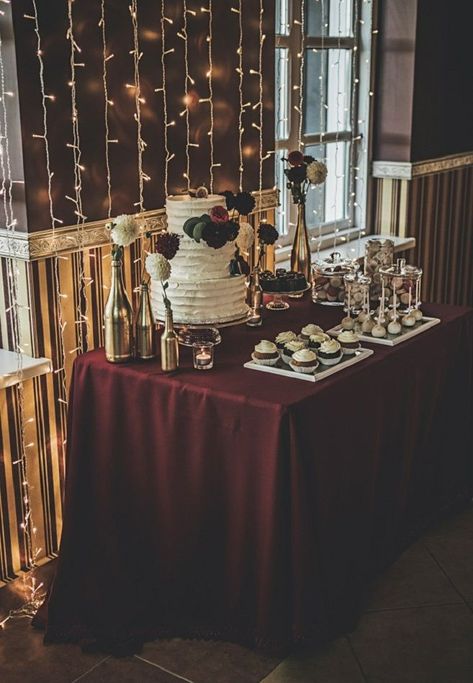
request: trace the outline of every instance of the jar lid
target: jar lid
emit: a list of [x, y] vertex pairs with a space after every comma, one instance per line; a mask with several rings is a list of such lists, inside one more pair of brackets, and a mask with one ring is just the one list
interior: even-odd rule
[[420, 278], [422, 274], [422, 269], [416, 266], [407, 264], [406, 263], [405, 259], [397, 259], [396, 264], [388, 267], [383, 267], [379, 269], [379, 273], [382, 275], [393, 277], [409, 278], [413, 279]]
[[315, 265], [319, 271], [321, 271], [323, 275], [340, 275], [342, 276], [348, 273], [356, 272], [360, 267], [357, 260], [347, 259], [342, 258], [340, 252], [333, 252], [326, 258], [315, 261]]

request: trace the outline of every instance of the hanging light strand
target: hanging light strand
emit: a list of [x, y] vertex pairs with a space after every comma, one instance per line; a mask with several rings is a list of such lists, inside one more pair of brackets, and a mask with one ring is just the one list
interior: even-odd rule
[[[23, 349], [22, 332], [19, 317], [19, 292], [18, 277], [19, 273], [18, 262], [14, 245], [17, 220], [14, 218], [12, 189], [13, 179], [11, 167], [8, 133], [8, 114], [6, 104], [5, 72], [3, 56], [3, 40], [0, 32], [0, 96], [2, 112], [0, 119], [0, 164], [2, 172], [2, 185], [1, 189], [6, 219], [8, 250], [11, 256], [6, 260], [7, 272], [7, 287], [13, 348], [17, 358], [17, 372], [19, 380], [14, 389], [17, 399], [16, 403], [19, 427], [18, 452], [17, 458], [12, 464], [18, 467], [18, 478], [21, 488], [20, 508], [21, 514], [20, 530], [24, 540], [24, 564], [26, 570], [34, 570], [41, 550], [36, 543], [37, 530], [34, 523], [28, 476], [27, 448], [31, 444], [26, 444], [25, 423], [25, 402], [23, 384]], [[9, 611], [8, 615], [0, 622], [0, 629], [4, 627], [9, 620], [15, 617], [32, 617], [36, 612], [44, 596], [39, 594], [42, 585], [37, 586], [33, 571], [28, 571], [23, 578], [27, 602], [20, 607]]]
[[207, 40], [208, 46], [208, 55], [209, 69], [207, 74], [208, 78], [209, 104], [210, 120], [209, 140], [210, 146], [210, 185], [209, 187], [211, 195], [213, 193], [214, 181], [214, 169], [215, 165], [214, 152], [214, 113], [213, 90], [213, 58], [212, 53], [213, 31], [213, 0], [209, 0], [208, 7], [208, 36]]
[[60, 402], [60, 409], [63, 427], [66, 425], [67, 391], [65, 368], [66, 362], [65, 352], [64, 323], [62, 308], [62, 295], [60, 283], [60, 277], [56, 235], [56, 223], [63, 223], [58, 219], [54, 217], [54, 210], [52, 188], [52, 179], [54, 174], [51, 169], [50, 152], [48, 132], [48, 116], [47, 103], [54, 101], [46, 93], [44, 75], [44, 64], [37, 6], [36, 0], [32, 0], [34, 23], [34, 29], [36, 37], [37, 48], [36, 52], [39, 66], [39, 81], [41, 93], [43, 120], [43, 128], [42, 135], [44, 140], [45, 162], [48, 181], [47, 185], [49, 209], [53, 238], [54, 258], [53, 266], [54, 270], [55, 302], [57, 319], [60, 330], [59, 343], [60, 368], [55, 372], [59, 376], [58, 390]]
[[135, 117], [137, 128], [137, 150], [138, 170], [139, 192], [139, 199], [138, 204], [140, 213], [144, 211], [144, 181], [145, 175], [143, 172], [143, 152], [146, 146], [142, 136], [141, 105], [142, 100], [139, 65], [141, 57], [139, 46], [137, 0], [132, 0], [131, 4], [129, 8], [132, 22], [133, 32], [133, 47], [134, 77]]
[[[325, 8], [326, 10], [325, 0], [315, 0], [321, 4], [321, 43], [320, 58], [319, 95], [319, 123], [321, 131], [321, 150], [324, 150], [324, 132], [327, 127], [327, 123], [326, 92], [325, 76], [326, 78], [325, 66], [326, 62], [325, 57], [325, 38], [327, 26], [325, 20]], [[322, 227], [325, 217], [325, 185], [320, 187], [318, 191], [319, 195], [318, 208], [318, 235], [317, 250], [318, 258], [320, 258], [320, 251], [322, 243]], [[323, 160], [325, 164], [327, 161], [327, 154], [323, 153]], [[327, 53], [327, 61], [328, 59], [328, 51]]]
[[76, 352], [83, 353], [86, 347], [86, 337], [83, 332], [84, 324], [87, 331], [87, 297], [84, 298], [85, 304], [85, 314], [82, 310], [82, 297], [86, 281], [84, 269], [82, 249], [84, 244], [83, 225], [87, 217], [83, 214], [82, 197], [82, 171], [84, 167], [81, 162], [81, 146], [78, 109], [77, 104], [76, 71], [76, 51], [80, 53], [80, 49], [75, 39], [73, 27], [73, 0], [68, 0], [68, 26], [67, 35], [70, 45], [70, 80], [72, 119], [72, 147], [74, 170], [74, 197], [68, 198], [74, 203], [77, 227], [77, 235], [79, 250], [77, 265], [79, 288], [76, 307], [76, 318], [78, 322], [76, 326], [77, 343]]
[[111, 183], [111, 172], [109, 154], [110, 135], [109, 126], [109, 110], [110, 102], [108, 88], [108, 62], [110, 58], [107, 54], [106, 27], [105, 6], [105, 0], [101, 0], [101, 17], [99, 23], [101, 30], [102, 43], [103, 65], [102, 77], [104, 96], [104, 116], [105, 138], [105, 159], [107, 190], [107, 198], [108, 204], [107, 213], [107, 217], [111, 218], [112, 208]]
[[242, 0], [238, 0], [238, 17], [239, 39], [237, 52], [238, 56], [239, 92], [239, 117], [238, 121], [239, 143], [239, 188], [240, 192], [243, 191], [243, 178], [244, 168], [243, 145], [243, 135], [244, 131], [243, 122], [243, 116], [245, 111], [244, 104], [243, 82], [244, 78], [243, 63], [243, 18], [242, 14], [243, 10], [242, 4]]
[[185, 94], [185, 113], [184, 113], [186, 128], [186, 170], [184, 174], [187, 184], [187, 189], [189, 190], [191, 186], [190, 181], [190, 124], [189, 101], [189, 83], [193, 81], [190, 76], [189, 67], [188, 34], [188, 15], [187, 0], [183, 0], [183, 26], [182, 33], [184, 41], [184, 54], [185, 76], [184, 88]]
[[300, 34], [301, 38], [300, 49], [299, 80], [299, 102], [298, 135], [298, 140], [299, 150], [302, 150], [303, 140], [303, 118], [304, 96], [304, 89], [305, 59], [305, 1], [301, 1], [300, 28]]
[[259, 97], [258, 101], [259, 117], [259, 124], [258, 128], [259, 132], [259, 180], [258, 184], [259, 188], [259, 198], [261, 203], [261, 195], [263, 187], [263, 51], [265, 36], [263, 32], [263, 23], [264, 11], [263, 0], [260, 0], [259, 5], [259, 44], [258, 67]]
[[166, 22], [165, 11], [165, 0], [161, 0], [161, 56], [162, 78], [162, 86], [163, 106], [164, 130], [164, 147], [165, 155], [164, 178], [164, 183], [165, 195], [168, 195], [169, 173], [169, 164], [171, 157], [168, 142], [168, 128], [173, 123], [168, 121], [167, 98], [166, 69], [166, 45], [165, 26]]

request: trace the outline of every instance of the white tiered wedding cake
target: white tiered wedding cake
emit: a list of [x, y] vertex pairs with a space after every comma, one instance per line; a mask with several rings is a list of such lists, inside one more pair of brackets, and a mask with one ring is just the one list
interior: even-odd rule
[[[167, 291], [167, 295], [171, 303], [175, 323], [192, 325], [221, 324], [235, 322], [245, 317], [248, 311], [246, 300], [246, 279], [244, 275], [230, 275], [230, 263], [235, 251], [235, 242], [231, 241], [216, 249], [210, 247], [203, 239], [199, 242], [185, 234], [183, 227], [187, 219], [207, 214], [216, 206], [225, 206], [225, 197], [218, 195], [211, 195], [205, 198], [193, 198], [188, 195], [167, 197], [166, 208], [168, 231], [180, 235], [180, 247], [172, 262], [172, 271]], [[151, 300], [154, 317], [159, 320], [164, 320], [164, 308], [161, 283], [151, 280]]]

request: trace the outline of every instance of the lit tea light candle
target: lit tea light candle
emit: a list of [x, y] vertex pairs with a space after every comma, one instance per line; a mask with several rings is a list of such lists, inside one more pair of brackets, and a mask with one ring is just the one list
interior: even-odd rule
[[202, 343], [195, 343], [193, 346], [193, 360], [194, 368], [200, 370], [208, 370], [213, 367], [213, 363], [214, 353], [213, 344], [209, 342], [204, 344]]

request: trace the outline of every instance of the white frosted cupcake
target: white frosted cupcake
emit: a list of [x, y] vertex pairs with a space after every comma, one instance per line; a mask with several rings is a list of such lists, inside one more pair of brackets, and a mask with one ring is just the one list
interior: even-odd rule
[[279, 352], [276, 346], [273, 342], [266, 340], [261, 340], [255, 347], [252, 356], [253, 361], [261, 365], [274, 366], [278, 362], [279, 358]]
[[360, 346], [358, 335], [352, 330], [344, 330], [338, 335], [337, 339], [341, 345], [342, 351], [345, 355], [353, 355]]
[[286, 343], [282, 351], [281, 359], [287, 364], [290, 364], [292, 357], [294, 353], [301, 350], [305, 348], [305, 343], [300, 340], [293, 340], [287, 343]]
[[296, 372], [307, 374], [312, 374], [319, 365], [315, 352], [309, 349], [303, 349], [295, 352], [290, 363], [290, 367]]
[[300, 335], [300, 339], [305, 342], [308, 343], [311, 335], [322, 334], [324, 333], [323, 329], [319, 326], [315, 324], [308, 324], [302, 328]]
[[317, 355], [321, 363], [328, 366], [337, 364], [341, 359], [343, 354], [342, 353], [341, 345], [338, 341], [334, 339], [330, 339], [329, 341], [325, 341], [318, 350]]
[[278, 349], [281, 354], [285, 345], [285, 344], [296, 339], [297, 335], [291, 331], [280, 332], [276, 337], [275, 342]]
[[310, 335], [308, 342], [308, 348], [312, 350], [317, 351], [320, 347], [324, 341], [330, 340], [330, 336], [325, 333], [318, 333], [316, 334]]

